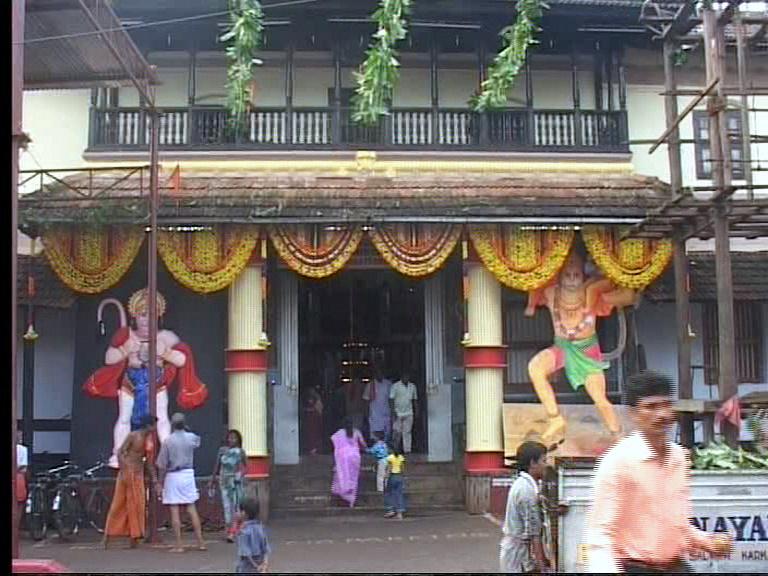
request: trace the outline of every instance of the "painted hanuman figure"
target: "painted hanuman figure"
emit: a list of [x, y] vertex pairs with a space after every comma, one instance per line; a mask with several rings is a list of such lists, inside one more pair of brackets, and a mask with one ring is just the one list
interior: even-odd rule
[[[142, 289], [132, 295], [128, 303], [128, 311], [132, 320], [131, 326], [126, 326], [126, 315], [121, 303], [114, 299], [104, 299], [97, 310], [100, 324], [104, 307], [109, 304], [115, 305], [120, 313], [121, 327], [113, 336], [105, 357], [105, 365], [90, 376], [84, 385], [84, 390], [89, 396], [118, 399], [118, 418], [114, 428], [114, 443], [109, 465], [113, 468], [119, 468], [117, 453], [130, 432], [140, 428], [142, 420], [149, 414], [149, 327], [148, 290]], [[206, 401], [208, 394], [207, 386], [199, 380], [196, 374], [193, 354], [188, 345], [184, 344], [174, 332], [162, 329], [157, 332], [157, 389], [156, 403], [158, 436], [161, 443], [170, 435], [170, 426], [168, 415], [168, 389], [174, 380], [178, 381], [177, 403], [181, 408], [189, 410], [199, 407]], [[167, 306], [164, 297], [157, 293], [157, 318], [161, 318]]]
[[596, 329], [596, 318], [610, 315], [614, 307], [624, 307], [634, 303], [637, 294], [632, 290], [618, 287], [606, 278], [585, 277], [584, 262], [580, 255], [574, 250], [561, 271], [557, 282], [544, 288], [530, 292], [525, 316], [532, 316], [537, 306], [544, 305], [550, 310], [555, 335], [554, 345], [536, 354], [529, 363], [528, 370], [536, 392], [549, 417], [549, 425], [541, 437], [546, 444], [557, 443], [564, 439], [566, 423], [560, 412], [548, 377], [564, 367], [567, 378], [574, 390], [584, 387], [594, 402], [605, 424], [612, 435], [619, 436], [621, 431], [618, 417], [606, 394], [606, 383], [604, 371], [609, 366], [603, 359], [598, 340]]

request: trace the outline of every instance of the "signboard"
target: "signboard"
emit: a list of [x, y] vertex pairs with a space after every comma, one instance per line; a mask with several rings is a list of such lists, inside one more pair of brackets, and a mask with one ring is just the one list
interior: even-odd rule
[[[568, 405], [560, 406], [561, 413], [567, 422], [565, 440], [554, 453], [555, 457], [571, 458], [588, 457], [592, 458], [600, 455], [611, 446], [612, 439], [593, 404], [586, 405]], [[506, 458], [513, 458], [520, 444], [528, 440], [539, 440], [547, 426], [548, 420], [544, 407], [539, 404], [503, 404], [504, 451]], [[616, 412], [626, 433], [632, 430], [632, 424], [625, 406], [615, 406]]]
[[[727, 533], [734, 538], [734, 550], [728, 558], [714, 560], [704, 553], [697, 553], [690, 556], [689, 560], [696, 573], [768, 573], [768, 473], [761, 471], [693, 471], [691, 475], [691, 500], [693, 511], [691, 523], [710, 534]], [[566, 572], [583, 572], [587, 570], [589, 550], [584, 541], [587, 511], [591, 503], [591, 470], [561, 470], [559, 477], [561, 501], [569, 503], [568, 512], [560, 518], [558, 529], [558, 565], [560, 570]]]

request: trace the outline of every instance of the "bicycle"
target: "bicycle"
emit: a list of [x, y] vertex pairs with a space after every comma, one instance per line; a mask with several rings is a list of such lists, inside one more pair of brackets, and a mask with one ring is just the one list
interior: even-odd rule
[[[95, 465], [85, 470], [80, 474], [70, 474], [62, 485], [60, 508], [59, 512], [61, 531], [63, 531], [63, 538], [67, 539], [77, 534], [81, 525], [87, 523], [99, 533], [103, 533], [110, 504], [104, 493], [101, 483], [96, 480], [94, 476], [95, 472], [106, 467], [106, 462], [100, 461]], [[91, 485], [85, 505], [83, 504], [82, 485], [87, 480]]]
[[63, 465], [35, 475], [33, 483], [30, 487], [26, 503], [26, 510], [29, 532], [34, 541], [39, 541], [45, 538], [49, 526], [53, 523], [62, 538], [66, 538], [66, 531], [64, 527], [65, 521], [61, 514], [62, 490], [63, 481], [62, 476], [65, 471], [75, 468], [71, 463], [65, 461]]

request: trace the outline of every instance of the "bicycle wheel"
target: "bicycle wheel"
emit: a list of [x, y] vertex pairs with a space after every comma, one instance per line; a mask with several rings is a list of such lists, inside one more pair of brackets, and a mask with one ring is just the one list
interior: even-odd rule
[[44, 540], [47, 531], [46, 512], [47, 503], [44, 489], [39, 484], [32, 487], [29, 497], [30, 504], [27, 516], [28, 529], [31, 537], [36, 541]]
[[86, 515], [90, 525], [100, 533], [103, 533], [106, 525], [106, 521], [110, 506], [110, 503], [100, 488], [91, 492], [86, 510]]
[[58, 503], [58, 510], [54, 504], [54, 514], [55, 524], [60, 537], [64, 540], [68, 540], [79, 532], [78, 503], [76, 494], [72, 488], [68, 487], [64, 487], [57, 493]]

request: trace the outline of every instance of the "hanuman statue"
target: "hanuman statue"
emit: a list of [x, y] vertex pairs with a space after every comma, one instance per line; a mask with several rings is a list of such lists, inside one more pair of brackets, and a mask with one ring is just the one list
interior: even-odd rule
[[528, 368], [536, 393], [544, 407], [549, 418], [548, 426], [541, 438], [546, 444], [559, 443], [564, 439], [566, 423], [559, 410], [551, 384], [547, 378], [564, 367], [569, 383], [575, 391], [583, 387], [591, 398], [610, 433], [618, 438], [621, 432], [620, 424], [613, 406], [607, 398], [604, 370], [608, 368], [608, 363], [603, 361], [596, 330], [596, 318], [610, 315], [613, 309], [634, 304], [637, 295], [633, 290], [617, 287], [608, 279], [597, 277], [586, 277], [582, 257], [574, 250], [561, 271], [557, 282], [529, 293], [528, 305], [525, 312], [526, 316], [532, 316], [537, 306], [544, 305], [550, 310], [555, 335], [554, 345], [537, 353], [529, 363]]
[[[118, 417], [114, 428], [113, 451], [109, 463], [110, 467], [118, 468], [117, 452], [130, 431], [139, 427], [143, 417], [149, 414], [149, 331], [148, 290], [142, 289], [132, 295], [128, 303], [128, 311], [131, 317], [131, 326], [126, 326], [126, 315], [121, 303], [115, 299], [106, 299], [101, 302], [97, 313], [100, 325], [104, 307], [109, 304], [116, 305], [120, 314], [121, 326], [113, 336], [105, 355], [105, 366], [93, 373], [84, 384], [84, 392], [93, 397], [118, 399]], [[194, 357], [191, 348], [180, 340], [174, 332], [162, 329], [157, 332], [157, 373], [156, 404], [158, 437], [161, 443], [170, 435], [170, 426], [168, 415], [168, 389], [174, 381], [178, 381], [177, 404], [184, 409], [195, 409], [206, 401], [208, 394], [207, 386], [198, 379], [195, 369]], [[162, 318], [166, 308], [165, 298], [158, 292], [157, 297], [157, 318]]]

